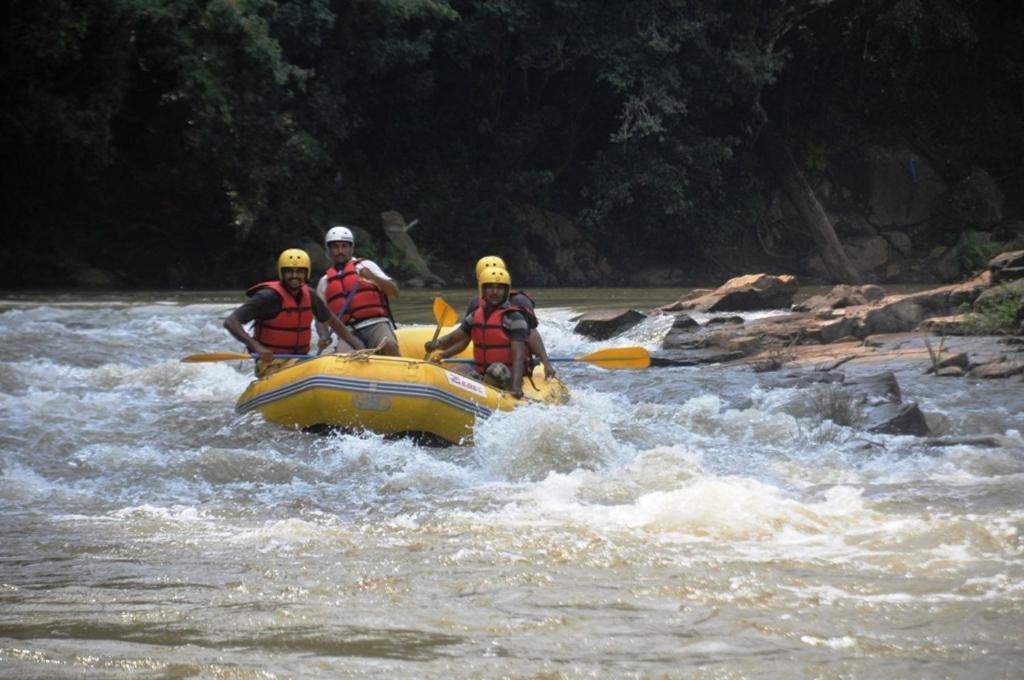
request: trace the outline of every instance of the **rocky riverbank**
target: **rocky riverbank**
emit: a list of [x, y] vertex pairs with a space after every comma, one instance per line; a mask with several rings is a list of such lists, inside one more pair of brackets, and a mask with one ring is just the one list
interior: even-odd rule
[[[837, 401], [858, 405], [866, 431], [926, 436], [932, 431], [916, 404], [903, 402], [895, 374], [908, 370], [933, 375], [937, 381], [956, 379], [1021, 379], [1024, 374], [1024, 251], [1013, 251], [994, 257], [984, 272], [968, 281], [906, 295], [887, 295], [881, 286], [836, 286], [827, 294], [791, 304], [800, 287], [794, 276], [755, 274], [733, 278], [715, 290], [698, 290], [651, 311], [611, 310], [581, 315], [576, 331], [600, 340], [616, 336], [653, 314], [676, 317], [653, 361], [653, 366], [685, 366], [723, 364], [758, 372], [778, 372], [769, 385], [828, 384]], [[748, 321], [742, 313], [782, 308], [790, 311]], [[702, 323], [693, 318], [693, 311], [707, 318]]]

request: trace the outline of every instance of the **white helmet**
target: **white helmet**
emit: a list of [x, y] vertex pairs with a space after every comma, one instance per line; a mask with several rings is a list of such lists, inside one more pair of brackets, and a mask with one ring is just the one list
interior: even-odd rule
[[328, 230], [325, 236], [325, 248], [332, 242], [341, 241], [355, 244], [352, 231], [348, 228], [343, 226], [334, 226]]

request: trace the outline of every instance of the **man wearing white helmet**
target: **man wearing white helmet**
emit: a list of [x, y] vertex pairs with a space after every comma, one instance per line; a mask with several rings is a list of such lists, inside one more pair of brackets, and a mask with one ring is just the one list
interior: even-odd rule
[[[399, 350], [388, 298], [400, 295], [396, 284], [374, 261], [353, 257], [354, 237], [351, 229], [344, 226], [333, 226], [325, 234], [325, 246], [333, 264], [319, 281], [317, 290], [327, 301], [329, 307], [367, 347], [380, 347], [379, 353], [398, 356]], [[318, 346], [321, 351], [332, 343], [331, 330], [324, 324], [316, 323], [319, 340]], [[335, 351], [345, 352], [354, 349], [343, 338], [339, 338]]]

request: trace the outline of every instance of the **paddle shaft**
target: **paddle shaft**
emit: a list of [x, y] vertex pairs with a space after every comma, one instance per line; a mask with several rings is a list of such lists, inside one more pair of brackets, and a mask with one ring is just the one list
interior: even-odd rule
[[[436, 327], [432, 337], [431, 343], [435, 342], [439, 336], [442, 327], [439, 323]], [[424, 356], [424, 360], [427, 360], [429, 358], [431, 351], [426, 351]]]
[[[552, 362], [587, 362], [587, 359], [580, 357], [548, 357], [548, 360]], [[446, 358], [441, 361], [448, 363], [464, 363], [468, 364], [475, 363], [475, 359], [467, 358]]]
[[[549, 357], [548, 361], [557, 362], [581, 362], [594, 364], [606, 369], [640, 369], [647, 368], [650, 364], [650, 356], [643, 347], [626, 347], [624, 348], [612, 348], [593, 352], [589, 354], [575, 357]], [[462, 363], [468, 363], [474, 361], [471, 359], [448, 359], [444, 360]]]

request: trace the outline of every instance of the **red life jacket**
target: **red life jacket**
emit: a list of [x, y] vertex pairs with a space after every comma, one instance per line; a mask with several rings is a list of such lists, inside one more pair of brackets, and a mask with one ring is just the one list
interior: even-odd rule
[[[347, 324], [353, 324], [366, 319], [391, 316], [387, 297], [375, 284], [362, 281], [353, 295], [341, 321]], [[332, 312], [339, 314], [345, 305], [345, 301], [359, 279], [355, 265], [363, 260], [352, 258], [339, 270], [333, 266], [326, 271], [327, 281], [325, 293], [326, 300]]]
[[[538, 325], [538, 321], [534, 311], [535, 303], [534, 298], [524, 291], [519, 290], [510, 292], [508, 300], [511, 305], [517, 307], [520, 312], [522, 312], [527, 321], [529, 328], [534, 330]], [[483, 297], [477, 297], [475, 302], [471, 301], [470, 306], [467, 310], [467, 314], [473, 312], [485, 304]], [[526, 305], [513, 299], [517, 296], [521, 296], [526, 298], [530, 304]]]
[[[523, 310], [513, 306], [504, 306], [496, 308], [485, 320], [484, 315], [484, 305], [480, 304], [474, 312], [471, 333], [471, 338], [473, 345], [475, 368], [478, 373], [483, 374], [491, 363], [503, 363], [511, 368], [513, 360], [511, 341], [507, 331], [502, 324], [504, 315], [512, 311], [522, 312]], [[530, 352], [524, 343], [523, 361], [524, 365], [524, 375], [528, 375]]]
[[274, 290], [281, 299], [281, 309], [278, 315], [268, 320], [256, 320], [253, 335], [256, 340], [276, 353], [287, 354], [309, 354], [311, 335], [311, 325], [313, 318], [312, 292], [308, 285], [302, 285], [301, 299], [297, 302], [291, 292], [279, 281], [268, 281], [253, 286], [246, 293], [251, 297], [259, 290], [266, 288]]

